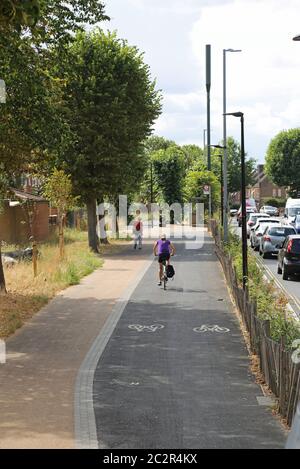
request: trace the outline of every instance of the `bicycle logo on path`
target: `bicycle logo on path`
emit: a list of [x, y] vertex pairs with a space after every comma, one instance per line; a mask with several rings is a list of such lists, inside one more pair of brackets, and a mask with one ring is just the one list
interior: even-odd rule
[[201, 327], [197, 327], [193, 329], [194, 332], [199, 333], [211, 332], [222, 333], [229, 333], [230, 331], [230, 329], [216, 325], [202, 325]]
[[155, 324], [157, 325], [144, 326], [146, 325], [129, 325], [128, 328], [130, 329], [134, 329], [138, 332], [148, 332], [152, 333], [164, 328], [166, 326], [159, 324]]

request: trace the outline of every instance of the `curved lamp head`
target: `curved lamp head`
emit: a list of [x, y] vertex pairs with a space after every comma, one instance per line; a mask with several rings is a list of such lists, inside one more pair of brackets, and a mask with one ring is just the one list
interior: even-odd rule
[[300, 41], [300, 34], [298, 35], [293, 38], [293, 41]]

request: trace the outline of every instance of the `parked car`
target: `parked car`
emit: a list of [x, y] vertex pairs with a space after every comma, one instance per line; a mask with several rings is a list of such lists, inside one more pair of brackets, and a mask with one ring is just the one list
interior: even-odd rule
[[232, 217], [236, 216], [236, 215], [238, 211], [238, 209], [230, 209], [230, 216]]
[[[260, 238], [262, 235], [266, 227], [272, 224], [281, 224], [281, 220], [276, 218], [267, 217], [263, 217], [265, 218], [258, 219], [256, 225], [250, 229], [250, 244], [253, 249], [258, 250], [259, 246], [259, 239], [256, 238]], [[258, 234], [258, 236], [255, 235]]]
[[260, 239], [259, 252], [262, 257], [265, 258], [270, 255], [278, 254], [279, 250], [281, 247], [287, 236], [291, 235], [296, 234], [296, 230], [293, 226], [283, 225], [278, 226], [275, 225], [271, 226], [266, 226], [262, 236]]
[[251, 231], [250, 240], [250, 244], [252, 248], [256, 251], [258, 251], [260, 244], [260, 239], [264, 233], [265, 229], [269, 226], [277, 225], [281, 225], [281, 224], [280, 220], [273, 220], [269, 219], [269, 220], [259, 223], [253, 231]]
[[283, 274], [283, 280], [288, 280], [289, 276], [293, 274], [300, 273], [300, 235], [289, 235], [284, 242], [278, 254], [278, 265], [277, 270], [278, 274]]
[[264, 206], [260, 208], [260, 213], [265, 214], [267, 214], [271, 216], [278, 216], [279, 212], [279, 211], [277, 207], [269, 206]]
[[250, 236], [251, 228], [254, 227], [259, 219], [268, 218], [269, 216], [264, 214], [256, 213], [250, 213], [249, 220], [248, 218], [247, 225], [247, 237], [249, 238]]

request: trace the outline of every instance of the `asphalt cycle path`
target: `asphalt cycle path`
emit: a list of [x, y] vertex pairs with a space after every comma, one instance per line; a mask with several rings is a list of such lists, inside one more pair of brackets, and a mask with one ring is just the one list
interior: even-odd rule
[[186, 250], [183, 240], [176, 243], [177, 253], [174, 262], [176, 273], [175, 280], [168, 283], [167, 292], [157, 286], [157, 261], [151, 265], [130, 298], [97, 364], [93, 384], [93, 402], [98, 444], [100, 448], [116, 449], [237, 448], [284, 448], [286, 436], [280, 423], [272, 414], [270, 408], [261, 405], [263, 394], [250, 371], [249, 357], [231, 302], [220, 265], [215, 255], [213, 240], [206, 234], [204, 248], [195, 250]]

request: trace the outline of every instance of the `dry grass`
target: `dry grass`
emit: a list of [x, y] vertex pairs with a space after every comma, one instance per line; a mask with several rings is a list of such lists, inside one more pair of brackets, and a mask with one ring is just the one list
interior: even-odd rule
[[[24, 261], [11, 268], [5, 268], [5, 274], [8, 294], [0, 296], [0, 338], [4, 338], [10, 335], [26, 321], [30, 318], [58, 292], [71, 285], [78, 284], [82, 278], [101, 266], [103, 262], [100, 257], [89, 250], [87, 243], [87, 237], [86, 233], [78, 232], [71, 230], [67, 230], [66, 235], [65, 259], [60, 262], [58, 247], [54, 238], [47, 244], [43, 244], [39, 246], [40, 256], [38, 262], [38, 276], [34, 279], [33, 272], [32, 263]], [[4, 250], [11, 250], [12, 246], [7, 246]]]

